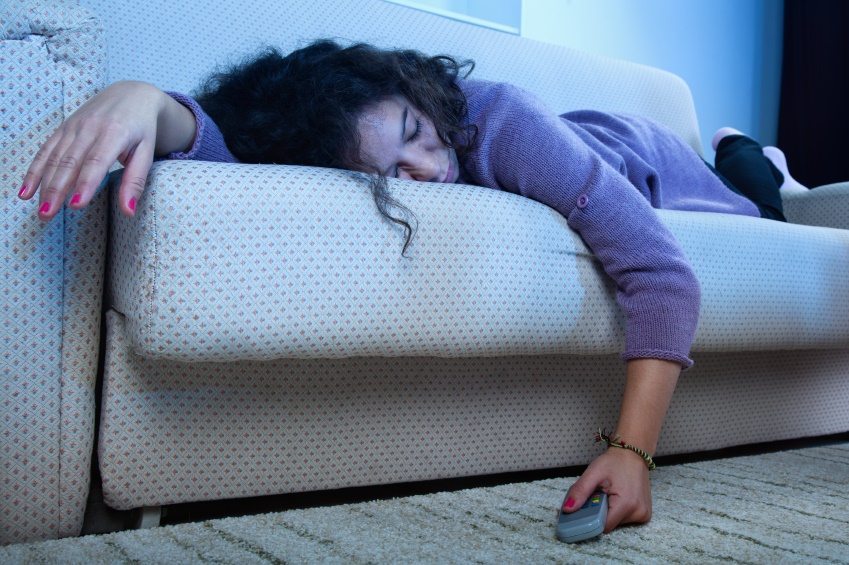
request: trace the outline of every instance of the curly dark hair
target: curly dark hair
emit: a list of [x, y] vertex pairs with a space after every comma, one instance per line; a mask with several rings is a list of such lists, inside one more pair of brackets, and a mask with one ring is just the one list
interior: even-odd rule
[[[276, 48], [268, 48], [247, 60], [210, 76], [194, 96], [221, 130], [229, 149], [240, 161], [252, 163], [291, 164], [338, 168], [370, 173], [369, 184], [377, 207], [383, 217], [404, 228], [406, 238], [402, 253], [406, 252], [414, 234], [415, 215], [390, 196], [385, 177], [372, 165], [361, 160], [357, 121], [363, 110], [385, 98], [396, 95], [404, 96], [432, 121], [441, 140], [461, 157], [473, 143], [475, 130], [463, 124], [467, 114], [466, 98], [455, 81], [468, 76], [475, 64], [469, 60], [460, 62], [447, 55], [429, 56], [414, 50], [387, 50], [361, 43], [344, 47], [331, 40], [319, 40], [284, 56]], [[401, 212], [402, 218], [391, 214], [393, 208]]]

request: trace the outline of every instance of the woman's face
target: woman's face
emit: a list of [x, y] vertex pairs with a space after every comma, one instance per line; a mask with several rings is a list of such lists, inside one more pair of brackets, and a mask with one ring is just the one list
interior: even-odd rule
[[445, 145], [439, 137], [431, 120], [412, 105], [404, 96], [392, 96], [365, 109], [358, 118], [358, 130], [360, 141], [361, 159], [377, 168], [384, 176], [418, 181], [455, 183], [459, 176], [459, 166], [455, 150]]

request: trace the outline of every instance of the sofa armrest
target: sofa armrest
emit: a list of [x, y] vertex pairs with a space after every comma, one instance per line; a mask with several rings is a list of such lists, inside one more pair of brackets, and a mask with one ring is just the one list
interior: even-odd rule
[[791, 192], [782, 196], [785, 215], [789, 222], [814, 226], [819, 226], [843, 229], [849, 229], [849, 181], [822, 186], [808, 191]]
[[[401, 256], [402, 232], [378, 216], [368, 187], [351, 173], [317, 168], [192, 162], [163, 162], [155, 165], [135, 218], [115, 218], [111, 239], [110, 281], [113, 307], [125, 315], [132, 349], [144, 357], [190, 361], [220, 361], [373, 356], [417, 356], [458, 357], [556, 354], [611, 354], [620, 352], [624, 342], [624, 319], [615, 300], [615, 287], [596, 259], [561, 215], [540, 203], [509, 193], [473, 186], [390, 181], [394, 195], [417, 215], [420, 226], [407, 258]], [[658, 211], [691, 260], [702, 287], [702, 316], [693, 351], [764, 350], [827, 347], [849, 344], [849, 300], [843, 283], [849, 264], [849, 232], [722, 214]]]
[[0, 319], [3, 334], [2, 377], [2, 443], [0, 494], [0, 543], [25, 542], [80, 534], [88, 492], [94, 433], [95, 386], [98, 361], [106, 227], [106, 199], [99, 195], [84, 212], [66, 209], [48, 224], [37, 219], [35, 202], [21, 202], [14, 195], [35, 152], [61, 121], [102, 87], [105, 74], [105, 42], [98, 21], [74, 3], [18, 0], [0, 3], [0, 85], [0, 106], [3, 110], [3, 126], [0, 130], [0, 178], [5, 185], [0, 232], [2, 243], [3, 298]]

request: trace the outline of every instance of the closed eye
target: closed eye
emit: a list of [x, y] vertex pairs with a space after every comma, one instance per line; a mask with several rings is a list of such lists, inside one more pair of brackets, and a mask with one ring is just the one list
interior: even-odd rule
[[419, 135], [421, 131], [422, 127], [422, 122], [417, 117], [415, 120], [415, 129], [413, 133], [408, 140], [408, 142], [411, 142], [415, 140]]
[[[415, 128], [411, 136], [407, 139], [406, 143], [410, 143], [416, 140], [419, 135], [420, 135], [422, 127], [422, 123], [420, 119], [416, 118], [415, 121]], [[394, 172], [394, 177], [397, 178], [399, 177], [400, 167], [396, 165]]]

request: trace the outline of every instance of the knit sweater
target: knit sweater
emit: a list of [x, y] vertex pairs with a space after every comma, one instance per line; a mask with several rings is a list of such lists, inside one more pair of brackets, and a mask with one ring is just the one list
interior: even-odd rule
[[[617, 300], [626, 317], [626, 341], [622, 359], [653, 358], [679, 362], [685, 369], [693, 364], [688, 354], [697, 329], [700, 300], [699, 283], [678, 243], [654, 212], [653, 208], [715, 212], [760, 216], [755, 204], [728, 189], [707, 167], [698, 154], [673, 132], [645, 118], [582, 110], [558, 116], [531, 94], [509, 84], [467, 80], [459, 83], [468, 100], [468, 121], [478, 129], [473, 149], [462, 158], [460, 182], [503, 190], [529, 197], [557, 210], [579, 234], [617, 286]], [[181, 94], [169, 93], [193, 112], [198, 125], [195, 142], [188, 152], [170, 154], [168, 158], [235, 162], [218, 128], [193, 99]]]

